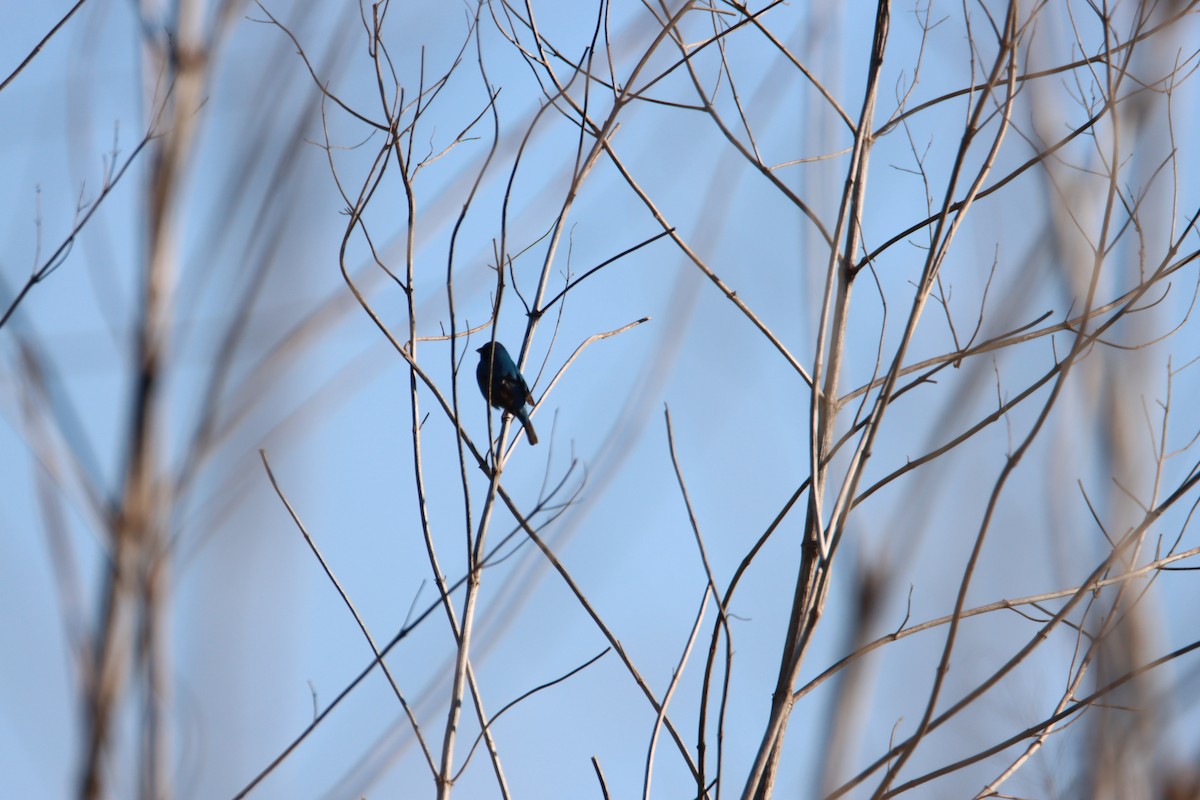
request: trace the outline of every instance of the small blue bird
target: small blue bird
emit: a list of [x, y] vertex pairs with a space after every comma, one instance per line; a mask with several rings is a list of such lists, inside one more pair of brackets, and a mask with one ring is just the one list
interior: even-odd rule
[[524, 427], [530, 444], [537, 445], [538, 439], [525, 408], [526, 403], [533, 404], [533, 399], [526, 382], [506, 350], [499, 342], [490, 342], [476, 350], [481, 356], [476, 371], [477, 382], [481, 392], [490, 405], [516, 417]]

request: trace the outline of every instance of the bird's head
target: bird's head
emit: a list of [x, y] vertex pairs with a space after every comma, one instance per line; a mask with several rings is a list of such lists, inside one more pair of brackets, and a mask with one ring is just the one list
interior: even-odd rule
[[495, 352], [503, 354], [507, 353], [503, 345], [498, 342], [492, 342], [489, 341], [475, 351], [480, 354], [483, 358], [487, 358], [493, 354], [493, 347]]

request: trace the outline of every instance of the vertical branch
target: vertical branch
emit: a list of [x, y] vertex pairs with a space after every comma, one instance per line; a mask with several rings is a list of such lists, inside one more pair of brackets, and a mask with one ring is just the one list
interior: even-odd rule
[[[477, 717], [502, 797], [509, 797], [507, 784], [470, 659], [470, 649], [485, 552], [484, 547], [494, 505], [495, 487], [504, 468], [504, 452], [502, 447], [495, 448], [488, 490], [473, 541], [465, 454], [461, 437], [456, 437], [464, 502], [464, 520], [467, 532], [467, 564], [465, 596], [460, 624], [454, 625], [452, 604], [447, 602], [457, 646], [437, 784], [437, 795], [440, 800], [450, 797], [454, 774], [454, 748], [465, 688], [469, 685]], [[499, 145], [499, 119], [495, 105], [495, 92], [488, 79], [482, 56], [482, 47], [479, 37], [479, 21], [483, 6], [481, 1], [477, 6], [472, 24], [481, 79], [487, 94], [492, 123], [492, 140], [486, 157], [480, 166], [454, 226], [448, 252], [445, 283], [451, 327], [449, 355], [452, 378], [452, 400], [455, 419], [459, 419], [457, 339], [457, 319], [455, 310], [453, 273], [457, 237]], [[509, 420], [501, 424], [501, 443], [507, 433]], [[502, 281], [503, 261], [498, 261], [497, 270]], [[500, 299], [498, 293], [493, 321], [497, 315]]]
[[[177, 203], [192, 142], [204, 83], [206, 56], [189, 4], [183, 7], [177, 41], [144, 41], [146, 84], [165, 74], [170, 91], [164, 100], [166, 123], [162, 137], [153, 143], [145, 209], [148, 219], [133, 356], [132, 408], [127, 430], [122, 485], [109, 530], [109, 558], [103, 579], [92, 676], [87, 689], [87, 721], [80, 793], [86, 799], [104, 795], [103, 767], [112, 746], [114, 713], [130, 679], [129, 657], [136, 652], [141, 667], [143, 710], [140, 795], [155, 798], [169, 797], [170, 748], [167, 736], [168, 662], [166, 599], [169, 586], [169, 551], [165, 524], [169, 498], [164, 494], [159, 435], [165, 360], [173, 311], [178, 235], [176, 229]], [[157, 108], [157, 98], [150, 97], [148, 107]]]
[[[771, 795], [788, 720], [794, 701], [792, 691], [810, 636], [820, 618], [826, 592], [831, 543], [822, 525], [822, 506], [828, 454], [836, 424], [839, 375], [845, 354], [845, 331], [854, 276], [853, 265], [861, 233], [861, 212], [873, 137], [871, 133], [879, 80], [890, 27], [890, 0], [879, 0], [865, 91], [837, 224], [833, 232], [824, 296], [817, 333], [811, 388], [809, 461], [811, 480], [801, 562], [782, 650], [780, 667], [768, 722], [743, 794], [744, 799], [766, 800]], [[839, 253], [837, 245], [845, 231], [844, 249]]]

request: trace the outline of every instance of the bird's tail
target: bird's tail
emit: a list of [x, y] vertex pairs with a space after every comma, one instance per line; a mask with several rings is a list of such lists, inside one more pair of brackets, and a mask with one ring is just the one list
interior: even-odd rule
[[525, 430], [530, 445], [538, 445], [538, 439], [535, 431], [527, 412], [523, 408], [517, 415]]

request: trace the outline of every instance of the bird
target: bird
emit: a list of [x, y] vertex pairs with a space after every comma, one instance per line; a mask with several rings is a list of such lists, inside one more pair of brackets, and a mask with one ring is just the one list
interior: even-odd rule
[[490, 405], [516, 417], [522, 424], [531, 445], [537, 445], [538, 439], [525, 407], [526, 403], [533, 405], [533, 399], [526, 382], [504, 346], [498, 342], [489, 342], [476, 350], [481, 355], [476, 371], [477, 383], [483, 396]]

